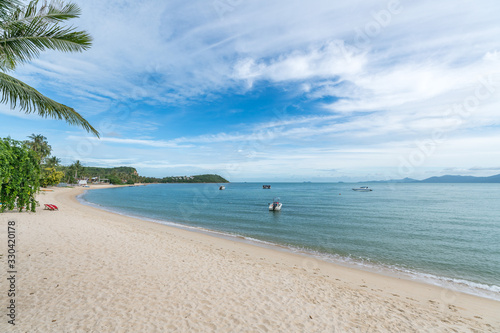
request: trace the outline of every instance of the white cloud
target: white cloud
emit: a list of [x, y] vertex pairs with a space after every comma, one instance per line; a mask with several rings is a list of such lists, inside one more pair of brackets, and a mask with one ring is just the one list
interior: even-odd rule
[[[350, 79], [351, 90], [356, 89], [357, 94], [328, 105], [330, 109], [341, 112], [385, 110], [411, 103], [423, 104], [426, 100], [435, 105], [437, 97], [441, 97], [442, 101], [446, 102], [450, 101], [461, 102], [466, 95], [474, 94], [477, 87], [484, 86], [483, 81], [492, 81], [490, 85], [480, 89], [485, 90], [492, 86], [498, 85], [498, 77], [500, 73], [500, 61], [488, 59], [487, 61], [483, 59], [459, 68], [450, 67], [450, 64], [429, 64], [418, 66], [414, 64], [401, 65], [385, 69], [372, 73], [368, 71]], [[343, 96], [347, 95], [343, 86], [339, 86], [339, 95]], [[336, 89], [331, 87], [329, 92], [333, 95], [337, 93]]]
[[[318, 0], [306, 3], [299, 1], [254, 2], [226, 1], [213, 2], [195, 1], [188, 2], [151, 0], [142, 2], [124, 1], [107, 2], [88, 0], [78, 2], [83, 10], [82, 17], [74, 23], [94, 35], [94, 47], [80, 55], [48, 53], [26, 70], [25, 75], [38, 73], [56, 81], [51, 83], [55, 89], [87, 92], [89, 97], [147, 99], [175, 103], [186, 98], [201, 96], [234, 86], [236, 79], [251, 83], [260, 79], [276, 81], [301, 80], [338, 77], [345, 82], [350, 82], [376, 97], [391, 80], [398, 86], [400, 94], [423, 93], [431, 96], [453, 79], [449, 72], [441, 72], [452, 62], [463, 57], [463, 40], [469, 40], [484, 30], [485, 20], [467, 20], [461, 24], [461, 31], [457, 30], [456, 23], [470, 10], [484, 11], [484, 5], [467, 5], [467, 10], [448, 2], [438, 4], [434, 2], [402, 3], [400, 12], [390, 15], [387, 24], [380, 24], [380, 31], [363, 44], [356, 43], [359, 32], [380, 21], [376, 13], [387, 12], [390, 2], [362, 1], [339, 3]], [[490, 28], [488, 35], [478, 37], [473, 53], [484, 51], [493, 56], [496, 51], [490, 48], [489, 38], [497, 35], [498, 29]], [[425, 63], [431, 53], [436, 53], [435, 64]], [[470, 35], [461, 33], [466, 28]], [[414, 76], [417, 82], [406, 78]]]
[[235, 79], [246, 80], [251, 84], [254, 80], [271, 80], [277, 82], [293, 80], [299, 80], [331, 78], [337, 76], [350, 76], [362, 71], [363, 67], [367, 60], [365, 54], [355, 54], [351, 51], [347, 50], [349, 47], [344, 45], [344, 41], [333, 41], [307, 51], [308, 52], [293, 51], [291, 54], [281, 55], [274, 59], [268, 61], [256, 60], [249, 58], [241, 60], [235, 65], [234, 75]]
[[[426, 0], [415, 2], [400, 2], [398, 11], [390, 11], [390, 1], [261, 1], [172, 1], [148, 0], [140, 2], [128, 0], [117, 1], [77, 0], [83, 11], [81, 18], [72, 23], [94, 35], [94, 44], [90, 51], [79, 54], [44, 53], [40, 59], [22, 67], [15, 73], [17, 77], [58, 99], [62, 98], [84, 114], [100, 121], [108, 118], [116, 124], [92, 150], [110, 164], [121, 161], [120, 156], [134, 156], [122, 161], [146, 167], [146, 161], [155, 161], [157, 167], [177, 168], [201, 166], [208, 169], [219, 169], [236, 160], [247, 173], [276, 172], [285, 165], [294, 165], [305, 173], [312, 164], [316, 170], [347, 169], [362, 170], [367, 161], [376, 163], [376, 168], [397, 168], [397, 157], [412, 149], [414, 141], [426, 139], [436, 130], [445, 131], [451, 139], [442, 147], [443, 152], [432, 161], [441, 166], [458, 164], [471, 168], [462, 156], [473, 156], [479, 160], [474, 166], [500, 165], [495, 156], [489, 155], [490, 162], [478, 155], [492, 152], [493, 146], [482, 139], [481, 133], [499, 125], [500, 89], [499, 25], [496, 17], [500, 4], [492, 1], [463, 2]], [[274, 114], [266, 121], [245, 118], [246, 124], [223, 122], [218, 133], [194, 126], [170, 133], [163, 126], [165, 119], [196, 118], [196, 113], [181, 114], [194, 102], [216, 103], [227, 92], [254, 93], [260, 81], [272, 86], [278, 85], [295, 97], [299, 96], [308, 103], [303, 115]], [[466, 103], [480, 88], [483, 95], [487, 90], [480, 82], [492, 73], [492, 92], [469, 112], [454, 111], [454, 105]], [[2, 115], [32, 118], [0, 107]], [[127, 116], [117, 120], [114, 111], [127, 108]], [[74, 136], [69, 140], [75, 144], [83, 138]], [[381, 19], [380, 13], [391, 14]]]

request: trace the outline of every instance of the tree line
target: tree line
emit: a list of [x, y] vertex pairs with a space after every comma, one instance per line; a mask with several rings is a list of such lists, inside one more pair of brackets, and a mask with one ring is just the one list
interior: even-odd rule
[[98, 181], [118, 185], [123, 184], [146, 183], [227, 183], [227, 179], [215, 174], [209, 174], [190, 176], [173, 176], [160, 178], [140, 176], [135, 168], [122, 166], [110, 168], [94, 167], [85, 166], [78, 160], [69, 165], [61, 165], [61, 159], [55, 156], [51, 156], [52, 148], [49, 144], [46, 137], [40, 134], [31, 134], [26, 141], [19, 141], [8, 138], [0, 139], [0, 211], [24, 207], [28, 210], [35, 211], [36, 203], [35, 196], [41, 187], [53, 186], [61, 183], [76, 184], [80, 180]]

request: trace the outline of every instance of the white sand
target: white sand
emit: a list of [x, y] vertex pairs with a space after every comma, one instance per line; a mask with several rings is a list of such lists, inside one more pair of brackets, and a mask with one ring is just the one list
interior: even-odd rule
[[[451, 291], [433, 286], [338, 266], [311, 258], [121, 216], [79, 204], [74, 197], [83, 189], [59, 189], [39, 195], [42, 206], [36, 213], [0, 213], [0, 262], [2, 275], [0, 281], [1, 309], [0, 332], [500, 332], [500, 302]], [[10, 219], [16, 221], [16, 326], [8, 325], [7, 308], [9, 284], [7, 280], [7, 223]], [[44, 202], [59, 205], [60, 211], [42, 210]]]

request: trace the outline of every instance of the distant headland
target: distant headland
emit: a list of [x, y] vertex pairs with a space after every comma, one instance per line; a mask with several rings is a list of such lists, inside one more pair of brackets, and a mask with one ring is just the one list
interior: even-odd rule
[[229, 183], [229, 181], [217, 174], [207, 174], [188, 176], [169, 176], [161, 178], [155, 177], [148, 177], [139, 175], [138, 171], [133, 167], [115, 167], [111, 168], [95, 167], [88, 167], [80, 166], [76, 178], [75, 173], [74, 166], [59, 166], [56, 168], [65, 174], [63, 180], [69, 183], [75, 183], [80, 180], [84, 180], [90, 183], [102, 183], [123, 184], [146, 183]]
[[500, 174], [491, 176], [485, 177], [466, 176], [456, 175], [446, 175], [437, 177], [437, 176], [432, 177], [422, 180], [418, 180], [410, 178], [398, 179], [385, 180], [379, 181], [366, 181], [362, 183], [500, 183]]

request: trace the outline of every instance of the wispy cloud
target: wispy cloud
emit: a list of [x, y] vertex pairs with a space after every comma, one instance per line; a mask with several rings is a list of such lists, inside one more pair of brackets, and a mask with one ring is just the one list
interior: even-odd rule
[[497, 167], [474, 167], [468, 169], [471, 171], [498, 171], [500, 170], [500, 166], [495, 166]]
[[354, 75], [362, 71], [367, 61], [365, 53], [355, 54], [354, 51], [349, 51], [350, 46], [345, 46], [343, 41], [333, 41], [309, 50], [305, 52], [296, 50], [286, 55], [281, 55], [275, 59], [265, 60], [257, 60], [250, 58], [239, 60], [235, 67], [234, 78], [241, 80], [246, 80], [250, 86], [256, 80], [289, 81], [316, 79], [321, 79]]
[[[397, 173], [399, 160], [413, 153], [419, 142], [431, 139], [435, 131], [447, 136], [414, 172], [420, 175], [452, 166], [477, 172], [493, 171], [500, 163], [493, 151], [499, 140], [495, 133], [500, 125], [500, 45], [497, 38], [500, 33], [496, 15], [500, 5], [493, 1], [464, 2], [423, 0], [418, 2], [376, 1], [243, 1], [118, 1], [76, 0], [84, 12], [75, 25], [88, 30], [95, 37], [91, 51], [80, 54], [45, 53], [37, 60], [20, 68], [15, 75], [55, 99], [74, 107], [103, 131], [102, 141], [77, 134], [66, 135], [67, 127], [47, 121], [44, 129], [61, 142], [52, 144], [61, 155], [71, 150], [67, 146], [90, 142], [93, 157], [73, 151], [71, 158], [82, 157], [93, 163], [128, 163], [160, 176], [161, 167], [172, 172], [186, 170], [226, 170], [244, 179], [245, 175], [274, 174], [294, 165], [294, 174], [301, 176], [316, 172], [319, 177], [354, 177], [369, 174]], [[0, 107], [0, 114], [14, 125], [2, 128], [2, 132], [29, 128], [29, 132], [38, 132], [33, 118]]]
[[68, 140], [86, 140], [98, 143], [100, 142], [109, 143], [114, 143], [126, 145], [133, 145], [154, 147], [161, 148], [189, 148], [194, 146], [186, 145], [180, 145], [175, 142], [170, 141], [156, 140], [137, 139], [133, 139], [110, 137], [104, 137], [100, 138], [90, 137], [86, 137], [68, 136]]

